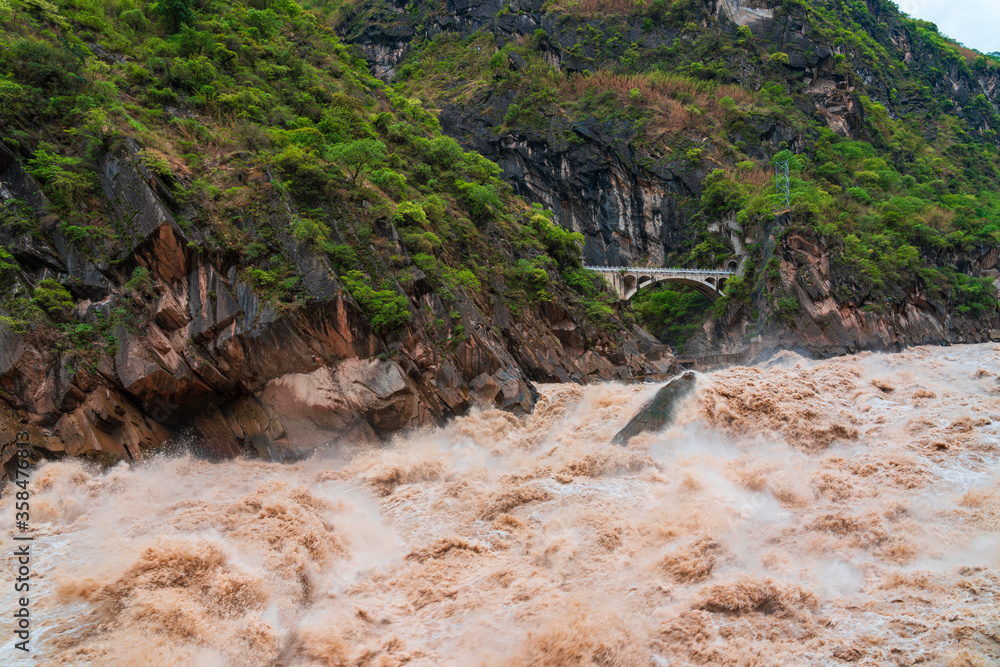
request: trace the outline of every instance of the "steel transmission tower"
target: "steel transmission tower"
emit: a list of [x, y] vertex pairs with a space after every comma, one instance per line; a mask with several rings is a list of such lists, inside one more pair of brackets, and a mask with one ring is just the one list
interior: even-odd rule
[[784, 202], [784, 208], [787, 209], [790, 207], [790, 192], [789, 169], [789, 162], [787, 160], [775, 163], [776, 175], [776, 193], [780, 202]]

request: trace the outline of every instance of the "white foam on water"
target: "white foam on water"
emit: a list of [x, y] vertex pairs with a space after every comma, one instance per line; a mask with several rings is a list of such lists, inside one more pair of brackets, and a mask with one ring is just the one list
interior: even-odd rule
[[[295, 466], [244, 460], [213, 464], [188, 457], [163, 457], [104, 470], [69, 459], [45, 464], [32, 475], [34, 653], [26, 663], [89, 665], [477, 665], [886, 664], [998, 664], [1000, 660], [1000, 356], [991, 344], [810, 361], [788, 353], [756, 368], [733, 368], [699, 376], [697, 393], [681, 406], [677, 423], [661, 432], [640, 434], [625, 449], [608, 443], [657, 389], [657, 385], [542, 385], [535, 413], [520, 418], [495, 410], [476, 410], [444, 427], [412, 433], [383, 448], [356, 449], [348, 441]], [[8, 494], [0, 502], [5, 567], [12, 568], [13, 507]], [[14, 592], [0, 589], [0, 608], [13, 608]], [[11, 620], [4, 614], [0, 631], [10, 638]]]

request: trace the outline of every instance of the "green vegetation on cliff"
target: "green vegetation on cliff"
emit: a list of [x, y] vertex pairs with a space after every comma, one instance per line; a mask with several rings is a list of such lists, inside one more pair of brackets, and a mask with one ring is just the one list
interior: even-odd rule
[[[521, 25], [503, 9], [495, 18], [476, 8], [468, 9], [456, 27], [445, 2], [415, 2], [402, 14], [389, 12], [383, 0], [361, 2], [344, 30], [350, 38], [365, 41], [359, 27], [370, 21], [384, 24], [388, 35], [406, 33], [405, 25], [438, 26], [434, 31], [417, 31], [392, 81], [397, 94], [422, 99], [440, 108], [460, 107], [480, 116], [498, 138], [547, 146], [556, 155], [593, 138], [578, 129], [598, 124], [609, 134], [601, 139], [609, 156], [636, 152], [635, 160], [644, 172], [668, 180], [679, 174], [697, 174], [690, 191], [679, 193], [678, 211], [692, 232], [683, 243], [664, 247], [665, 265], [717, 267], [736, 251], [722, 235], [708, 231], [709, 223], [730, 219], [740, 224], [751, 258], [748, 275], [730, 285], [716, 313], [737, 301], [779, 327], [795, 324], [796, 280], [809, 293], [808, 276], [782, 276], [773, 245], [797, 235], [829, 255], [833, 294], [839, 305], [892, 314], [917, 294], [943, 312], [984, 319], [996, 316], [994, 278], [975, 267], [976, 260], [1000, 244], [1000, 61], [956, 44], [927, 22], [911, 19], [886, 0], [804, 2], [799, 0], [759, 3], [767, 18], [739, 26], [722, 8], [713, 14], [697, 1], [550, 0], [535, 15], [520, 4]], [[787, 160], [791, 167], [791, 210], [775, 197], [774, 162]], [[545, 27], [517, 32], [532, 21]]]
[[[128, 156], [168, 202], [191, 247], [230, 267], [279, 311], [302, 307], [311, 299], [296, 261], [296, 246], [325, 255], [376, 330], [389, 335], [413, 319], [407, 295], [420, 296], [416, 283], [427, 281], [449, 309], [461, 299], [479, 304], [492, 292], [514, 311], [555, 298], [613, 332], [609, 297], [595, 277], [579, 269], [580, 238], [552, 225], [549, 215], [512, 196], [495, 164], [441, 134], [437, 118], [417, 101], [391, 89], [368, 74], [367, 64], [343, 45], [330, 26], [337, 20], [288, 0], [262, 2], [166, 0], [156, 3], [121, 0], [2, 0], [0, 14], [0, 132], [6, 145], [42, 187], [65, 238], [78, 245], [84, 257], [113, 273], [130, 262], [131, 232], [101, 188], [103, 156]], [[11, 199], [0, 203], [3, 229], [0, 259], [8, 324], [23, 328], [32, 321], [53, 330], [69, 346], [81, 341], [66, 316], [86, 290], [71, 277], [49, 278], [33, 289], [20, 273], [31, 261], [31, 252], [13, 247], [26, 234], [45, 244], [44, 219], [36, 219], [27, 203]], [[106, 333], [119, 321], [147, 317], [155, 289], [147, 285], [119, 304], [119, 317], [97, 325]], [[461, 326], [453, 321], [449, 336], [461, 338]]]
[[[745, 250], [751, 261], [711, 311], [724, 320], [741, 308], [754, 329], [802, 326], [806, 294], [819, 300], [826, 289], [839, 306], [897, 317], [908, 302], [983, 321], [996, 316], [994, 278], [979, 261], [1000, 243], [1000, 109], [996, 93], [1000, 66], [994, 57], [964, 48], [884, 0], [758, 3], [767, 17], [741, 25], [725, 9], [694, 0], [563, 0], [511, 3], [411, 2], [403, 10], [387, 0], [344, 2], [136, 0], [4, 0], [0, 8], [0, 128], [4, 145], [43, 188], [55, 217], [35, 214], [28, 202], [7, 198], [1, 210], [0, 280], [5, 288], [3, 323], [18, 330], [42, 324], [66, 347], [113, 347], [112, 329], [126, 325], [139, 332], [158, 292], [155, 281], [119, 300], [115, 310], [78, 336], [71, 310], [91, 292], [72, 275], [45, 276], [70, 297], [25, 277], [44, 263], [28, 238], [46, 244], [49, 224], [88, 261], [123, 285], [133, 276], [135, 234], [105, 194], [109, 154], [136, 166], [168, 205], [190, 248], [231, 269], [279, 312], [299, 309], [313, 301], [304, 254], [323, 256], [375, 329], [390, 338], [414, 322], [422, 294], [436, 293], [447, 312], [460, 313], [465, 302], [488, 312], [496, 300], [516, 315], [557, 301], [609, 334], [619, 330], [610, 293], [578, 260], [585, 237], [562, 229], [552, 213], [516, 198], [502, 171], [473, 137], [443, 135], [437, 109], [458, 108], [477, 120], [495, 146], [526, 144], [555, 155], [590, 145], [633, 170], [636, 181], [664, 183], [677, 233], [634, 259], [688, 267], [719, 267]], [[690, 336], [705, 304], [688, 303], [681, 292], [640, 297], [633, 312], [676, 346]], [[381, 30], [407, 53], [388, 85], [373, 77], [356, 46]], [[796, 259], [792, 239], [820, 250], [828, 286]], [[787, 210], [775, 195], [774, 161], [791, 164], [791, 203]], [[464, 338], [461, 318], [439, 317], [446, 346]], [[604, 229], [605, 242], [614, 243], [623, 230]], [[735, 247], [725, 229], [739, 229]]]
[[670, 346], [678, 354], [682, 354], [687, 343], [700, 332], [704, 317], [711, 307], [711, 303], [707, 297], [690, 287], [680, 286], [675, 290], [662, 285], [652, 289], [642, 290], [633, 297], [632, 304], [638, 321], [645, 329]]

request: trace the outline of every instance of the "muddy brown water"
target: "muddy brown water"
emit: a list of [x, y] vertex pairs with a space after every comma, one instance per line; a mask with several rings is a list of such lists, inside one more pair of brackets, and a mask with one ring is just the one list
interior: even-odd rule
[[[763, 367], [735, 367], [703, 375], [671, 429], [634, 438], [626, 449], [609, 445], [611, 438], [656, 391], [657, 385], [546, 385], [535, 413], [522, 419], [499, 411], [477, 411], [440, 429], [411, 434], [383, 449], [356, 450], [348, 446], [294, 466], [241, 460], [217, 464], [177, 456], [101, 471], [79, 460], [45, 464], [33, 476], [34, 575], [32, 655], [16, 656], [11, 637], [15, 594], [9, 584], [0, 589], [3, 664], [126, 665], [856, 665], [1000, 665], [1000, 347], [975, 345], [858, 355], [814, 363], [785, 352]], [[6, 572], [12, 572], [13, 507], [9, 494], [0, 503]]]

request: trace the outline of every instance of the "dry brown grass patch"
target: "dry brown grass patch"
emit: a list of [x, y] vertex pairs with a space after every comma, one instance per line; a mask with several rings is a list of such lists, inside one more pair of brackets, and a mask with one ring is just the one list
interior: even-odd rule
[[644, 12], [650, 0], [559, 0], [553, 4], [552, 9], [560, 11], [567, 14], [576, 15], [610, 14], [635, 14]]
[[730, 166], [726, 166], [724, 169], [726, 177], [753, 190], [762, 190], [770, 186], [772, 174], [770, 169], [756, 166], [752, 169], [741, 169]]
[[683, 76], [654, 72], [646, 74], [624, 75], [601, 70], [585, 77], [573, 77], [562, 84], [563, 97], [579, 98], [589, 93], [611, 92], [624, 101], [632, 100], [633, 91], [637, 91], [642, 103], [660, 112], [652, 119], [651, 128], [654, 132], [679, 131], [705, 125], [707, 115], [709, 123], [714, 123], [724, 112], [718, 101], [728, 96], [738, 105], [752, 105], [756, 100], [755, 93], [737, 85], [730, 84], [721, 86]]

